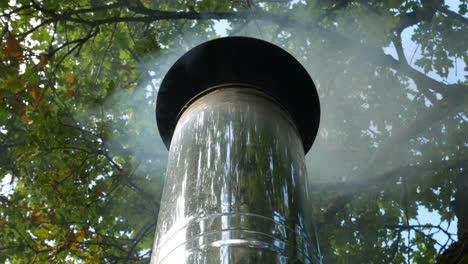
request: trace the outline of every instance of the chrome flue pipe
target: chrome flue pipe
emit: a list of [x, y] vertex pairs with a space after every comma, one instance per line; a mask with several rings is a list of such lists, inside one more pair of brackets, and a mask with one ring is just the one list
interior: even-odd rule
[[[293, 57], [274, 45], [260, 40], [242, 37], [230, 37], [210, 41], [191, 50], [175, 63], [164, 79], [158, 95], [157, 118], [160, 133], [169, 149], [168, 165], [151, 262], [155, 264], [176, 263], [221, 263], [225, 264], [270, 263], [320, 263], [307, 188], [307, 175], [304, 162], [305, 153], [310, 147], [317, 131], [319, 116], [318, 98], [312, 81], [306, 71]], [[268, 64], [269, 56], [276, 56], [276, 64]], [[308, 122], [298, 121], [306, 116]]]

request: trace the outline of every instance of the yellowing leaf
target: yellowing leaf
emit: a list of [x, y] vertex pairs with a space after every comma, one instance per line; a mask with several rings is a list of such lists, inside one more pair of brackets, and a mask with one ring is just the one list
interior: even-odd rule
[[76, 81], [74, 76], [72, 74], [68, 74], [66, 77], [66, 81], [71, 84], [72, 83], [74, 83]]
[[33, 233], [40, 238], [46, 238], [46, 239], [51, 237], [48, 230], [43, 227], [41, 228], [40, 228]]
[[35, 221], [40, 224], [44, 223], [45, 219], [45, 216], [41, 215], [35, 217]]
[[190, 11], [194, 12], [195, 11], [195, 7], [194, 4], [188, 4], [187, 6]]
[[40, 99], [38, 103], [38, 107], [40, 107], [46, 103], [46, 100], [42, 98], [43, 99]]
[[29, 90], [29, 94], [35, 99], [39, 99], [40, 95], [36, 90], [35, 88], [30, 88]]
[[5, 49], [5, 53], [7, 57], [11, 57], [21, 61], [22, 59], [22, 49], [15, 35], [11, 35], [7, 37], [7, 43]]
[[68, 90], [67, 93], [67, 97], [70, 98], [75, 97], [76, 93], [75, 90]]
[[78, 232], [80, 233], [76, 233], [75, 236], [75, 240], [79, 242], [82, 242], [84, 238], [84, 233]]
[[149, 7], [154, 7], [154, 3], [150, 0], [143, 0], [143, 2], [142, 0], [143, 4]]
[[19, 93], [23, 91], [24, 89], [24, 80], [21, 78], [12, 78], [8, 80], [2, 86], [2, 88], [6, 88], [14, 92], [15, 93]]
[[44, 69], [48, 62], [48, 56], [45, 54], [40, 54], [39, 58], [40, 60], [37, 66], [38, 71], [40, 71], [44, 70]]
[[[70, 250], [77, 251], [80, 249], [79, 246], [79, 244], [77, 243], [72, 243], [70, 247]], [[75, 262], [70, 262], [73, 263]]]
[[76, 94], [75, 90], [68, 90], [67, 93], [67, 97], [70, 98], [74, 97]]
[[5, 225], [7, 223], [6, 220], [5, 220], [2, 218], [0, 218], [0, 226], [3, 225]]
[[30, 122], [30, 118], [29, 120], [28, 116], [24, 115], [22, 119], [22, 121], [24, 124], [28, 124]]
[[104, 197], [105, 196], [103, 192], [101, 187], [99, 185], [95, 185], [93, 188], [92, 192], [96, 194], [100, 197]]
[[[67, 260], [66, 264], [74, 264], [75, 263], [74, 260]], [[72, 247], [73, 247], [73, 246], [72, 245]]]

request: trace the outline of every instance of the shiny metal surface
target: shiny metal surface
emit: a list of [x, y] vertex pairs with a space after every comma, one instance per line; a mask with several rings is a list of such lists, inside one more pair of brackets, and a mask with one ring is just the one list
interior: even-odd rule
[[231, 263], [235, 264], [260, 263], [318, 263], [317, 247], [309, 208], [303, 146], [296, 128], [285, 111], [275, 101], [259, 91], [244, 88], [237, 90], [233, 87], [214, 91], [193, 103], [180, 117], [170, 147], [166, 179], [159, 216], [151, 263], [165, 264], [180, 263]]

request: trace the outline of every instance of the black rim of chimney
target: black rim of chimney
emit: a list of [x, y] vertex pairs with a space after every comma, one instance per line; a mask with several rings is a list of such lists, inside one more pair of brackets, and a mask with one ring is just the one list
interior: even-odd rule
[[211, 91], [225, 87], [252, 88], [257, 89], [273, 97], [284, 107], [291, 116], [301, 136], [305, 154], [309, 150], [315, 139], [320, 121], [320, 107], [319, 100], [315, 85], [305, 68], [291, 55], [281, 48], [263, 40], [247, 37], [226, 37], [212, 40], [201, 44], [190, 50], [177, 60], [169, 70], [162, 82], [158, 95], [156, 107], [156, 118], [159, 131], [165, 145], [169, 149], [173, 133], [179, 117], [188, 106], [202, 96]]

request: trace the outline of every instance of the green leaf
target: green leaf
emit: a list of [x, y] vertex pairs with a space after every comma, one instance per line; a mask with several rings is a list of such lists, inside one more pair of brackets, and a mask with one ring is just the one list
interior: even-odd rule
[[389, 0], [388, 3], [389, 7], [394, 8], [399, 8], [401, 5], [405, 0]]

